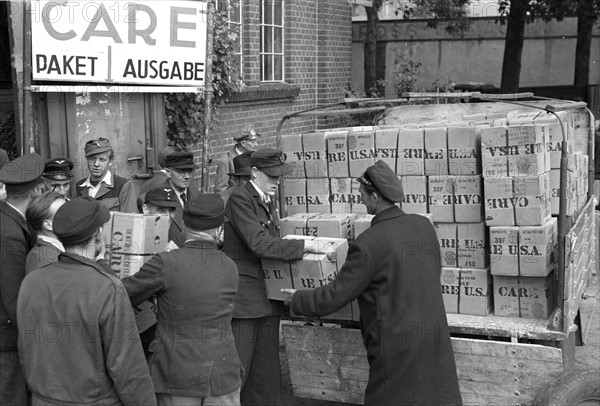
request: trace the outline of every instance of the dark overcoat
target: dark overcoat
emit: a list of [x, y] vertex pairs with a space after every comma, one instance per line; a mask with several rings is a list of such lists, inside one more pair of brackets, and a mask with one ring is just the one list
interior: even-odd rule
[[34, 270], [39, 269], [53, 263], [57, 262], [59, 256], [62, 251], [54, 245], [48, 242], [38, 238], [32, 249], [29, 252], [26, 257], [25, 268], [25, 273], [28, 274]]
[[5, 202], [0, 204], [0, 300], [0, 351], [17, 350], [17, 322], [16, 313], [18, 293], [22, 282], [25, 276], [25, 263], [27, 254], [35, 242], [35, 238], [31, 235], [25, 218], [17, 211]]
[[235, 302], [234, 318], [257, 318], [283, 314], [284, 310], [282, 302], [268, 300], [261, 262], [261, 258], [286, 260], [302, 259], [305, 241], [299, 240], [287, 240], [279, 238], [279, 220], [277, 210], [273, 198], [268, 205], [261, 201], [259, 193], [251, 183], [247, 182], [243, 187], [237, 187], [233, 189], [227, 203], [225, 214], [227, 220], [224, 225], [224, 240], [223, 251], [235, 261], [240, 276], [239, 287]]
[[311, 316], [322, 316], [337, 310], [358, 297], [360, 311], [360, 326], [370, 365], [369, 379], [365, 395], [365, 405], [444, 405], [461, 403], [453, 350], [451, 345], [441, 291], [440, 277], [441, 267], [439, 246], [434, 228], [424, 216], [405, 214], [396, 206], [381, 212], [374, 217], [370, 228], [360, 235], [350, 246], [346, 261], [335, 280], [330, 284], [314, 290], [299, 290], [294, 295], [290, 306], [295, 313]]
[[188, 241], [183, 248], [157, 254], [152, 258], [135, 274], [123, 280], [133, 305], [137, 305], [157, 294], [158, 305], [156, 337], [150, 346], [150, 371], [157, 393], [168, 393], [173, 395], [194, 397], [220, 396], [233, 392], [241, 387], [242, 368], [235, 347], [231, 326], [234, 298], [237, 288], [238, 277], [235, 264], [212, 243], [200, 241]]

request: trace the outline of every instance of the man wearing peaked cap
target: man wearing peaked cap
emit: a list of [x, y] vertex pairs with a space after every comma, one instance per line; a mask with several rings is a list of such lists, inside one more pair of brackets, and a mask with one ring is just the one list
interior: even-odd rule
[[134, 184], [126, 179], [112, 173], [110, 169], [114, 162], [114, 152], [109, 140], [103, 137], [87, 141], [84, 148], [85, 157], [90, 174], [87, 178], [80, 180], [76, 185], [76, 196], [88, 196], [98, 200], [110, 210], [133, 213], [137, 213], [137, 207], [136, 203], [137, 193]]
[[43, 187], [41, 180], [41, 175], [44, 168], [44, 160], [36, 153], [22, 156], [4, 165], [0, 170], [0, 182], [5, 184], [7, 199], [0, 204], [0, 324], [2, 331], [0, 335], [0, 362], [3, 370], [0, 376], [0, 404], [6, 404], [25, 405], [27, 401], [27, 392], [24, 378], [19, 361], [19, 355], [17, 349], [17, 296], [25, 274], [25, 268], [26, 256], [35, 243], [35, 238], [31, 234], [26, 221], [26, 212], [33, 199], [41, 194]]
[[169, 154], [166, 158], [166, 171], [169, 178], [169, 184], [174, 191], [180, 203], [181, 207], [185, 206], [187, 202], [196, 198], [200, 195], [198, 189], [191, 187], [192, 177], [194, 170], [198, 169], [198, 165], [194, 163], [193, 157], [193, 153], [184, 151]]
[[279, 219], [275, 197], [280, 178], [293, 169], [285, 163], [281, 150], [266, 148], [252, 153], [250, 161], [251, 169], [251, 179], [244, 186], [234, 188], [227, 202], [225, 212], [226, 218], [223, 250], [235, 261], [239, 272], [240, 284], [235, 301], [232, 325], [238, 353], [245, 370], [241, 399], [242, 406], [251, 405], [281, 405], [281, 378], [279, 352], [279, 325], [281, 316], [285, 309], [281, 302], [268, 300], [261, 264], [261, 258], [288, 260], [302, 259], [304, 252], [323, 253], [325, 248], [310, 240], [290, 240], [280, 238], [279, 227]]
[[252, 125], [246, 125], [239, 134], [233, 137], [236, 142], [232, 148], [223, 156], [222, 156], [218, 162], [217, 172], [215, 186], [215, 193], [220, 193], [227, 189], [235, 186], [231, 178], [227, 179], [227, 174], [235, 171], [234, 158], [246, 152], [256, 152], [258, 139], [261, 135], [256, 131]]
[[[67, 202], [58, 209], [53, 222], [53, 231], [65, 248], [57, 262], [27, 275], [22, 284], [17, 309], [19, 324], [21, 361], [34, 404], [111, 404], [156, 405], [153, 386], [140, 343], [130, 337], [137, 337], [135, 316], [122, 282], [113, 274], [94, 261], [103, 248], [103, 226], [110, 218], [109, 210], [98, 201], [89, 197], [80, 197]], [[40, 340], [32, 333], [37, 327], [60, 324], [68, 321], [69, 334], [59, 334], [51, 340]]]
[[58, 193], [64, 197], [69, 198], [72, 175], [73, 163], [68, 157], [55, 157], [45, 162], [45, 167], [42, 176], [47, 190]]
[[[361, 197], [369, 213], [375, 215], [369, 228], [350, 244], [346, 262], [332, 283], [313, 290], [282, 289], [291, 295], [289, 303], [294, 313], [314, 317], [330, 314], [358, 298], [361, 317], [361, 330], [369, 356], [369, 380], [366, 388], [364, 404], [373, 406], [393, 404], [431, 404], [458, 405], [462, 403], [440, 284], [441, 262], [437, 235], [432, 225], [424, 216], [403, 213], [395, 203], [402, 202], [403, 194], [401, 184], [396, 174], [381, 160], [368, 168], [359, 180]], [[414, 326], [419, 326], [421, 333], [415, 334]]]
[[[156, 339], [153, 344], [154, 355], [150, 360], [150, 368], [159, 405], [239, 405], [242, 368], [237, 354], [231, 329], [233, 302], [238, 286], [238, 274], [234, 262], [218, 249], [216, 244], [224, 219], [224, 209], [222, 199], [217, 195], [206, 194], [190, 201], [182, 212], [188, 239], [183, 247], [169, 252], [161, 252], [152, 258], [135, 274], [122, 280], [134, 306], [157, 294], [158, 305]], [[178, 370], [172, 375], [171, 370]]]

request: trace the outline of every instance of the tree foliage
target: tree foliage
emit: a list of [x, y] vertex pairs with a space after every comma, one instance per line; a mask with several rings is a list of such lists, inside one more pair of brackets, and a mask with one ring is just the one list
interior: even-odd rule
[[233, 50], [239, 35], [229, 29], [227, 10], [216, 10], [213, 15], [213, 30], [212, 83], [211, 121], [206, 124], [206, 106], [204, 93], [169, 93], [164, 96], [167, 130], [167, 135], [170, 144], [186, 149], [191, 145], [198, 143], [204, 135], [206, 126], [212, 131], [217, 121], [218, 106], [222, 101], [226, 101], [231, 94], [242, 86], [239, 77], [240, 70]]

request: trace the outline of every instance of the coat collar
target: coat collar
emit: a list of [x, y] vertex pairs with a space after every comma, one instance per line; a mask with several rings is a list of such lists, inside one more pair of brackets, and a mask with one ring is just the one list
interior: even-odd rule
[[373, 218], [371, 223], [372, 225], [377, 223], [399, 217], [405, 214], [399, 207], [395, 206], [394, 206], [380, 212]]
[[217, 250], [217, 244], [213, 242], [204, 241], [200, 240], [189, 240], [185, 242], [185, 248], [204, 249], [208, 248], [209, 249]]
[[[268, 213], [270, 213], [269, 209], [269, 205], [263, 202], [261, 198], [260, 194], [254, 185], [250, 182], [246, 182], [244, 186], [249, 193], [256, 199], [259, 205], [263, 207], [266, 211]], [[273, 201], [272, 198], [271, 201]]]
[[110, 275], [116, 277], [114, 273], [110, 274], [107, 269], [106, 269], [101, 265], [95, 261], [85, 257], [75, 254], [63, 252], [59, 256], [59, 261], [74, 264], [82, 264], [93, 268], [99, 272], [103, 274]]
[[[99, 188], [96, 194], [95, 199], [97, 199], [107, 194], [110, 190], [114, 188], [115, 182], [114, 177], [110, 171], [108, 171], [104, 178], [100, 182]], [[82, 197], [83, 196], [89, 196], [89, 190], [92, 186], [90, 177], [87, 177], [82, 183], [77, 186]]]

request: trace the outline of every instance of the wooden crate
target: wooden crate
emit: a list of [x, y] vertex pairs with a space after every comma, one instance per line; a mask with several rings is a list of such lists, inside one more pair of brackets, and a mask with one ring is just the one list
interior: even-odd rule
[[[488, 340], [457, 338], [452, 337], [452, 341], [456, 362], [460, 388], [464, 404], [527, 404], [533, 400], [537, 392], [563, 372], [562, 351], [558, 348], [534, 344], [525, 344]], [[318, 327], [291, 323], [282, 325], [294, 396], [298, 397], [358, 404], [364, 404], [364, 392], [368, 379], [368, 366], [365, 349], [362, 343], [362, 337], [359, 330], [336, 327]], [[530, 332], [530, 327], [522, 329]]]

